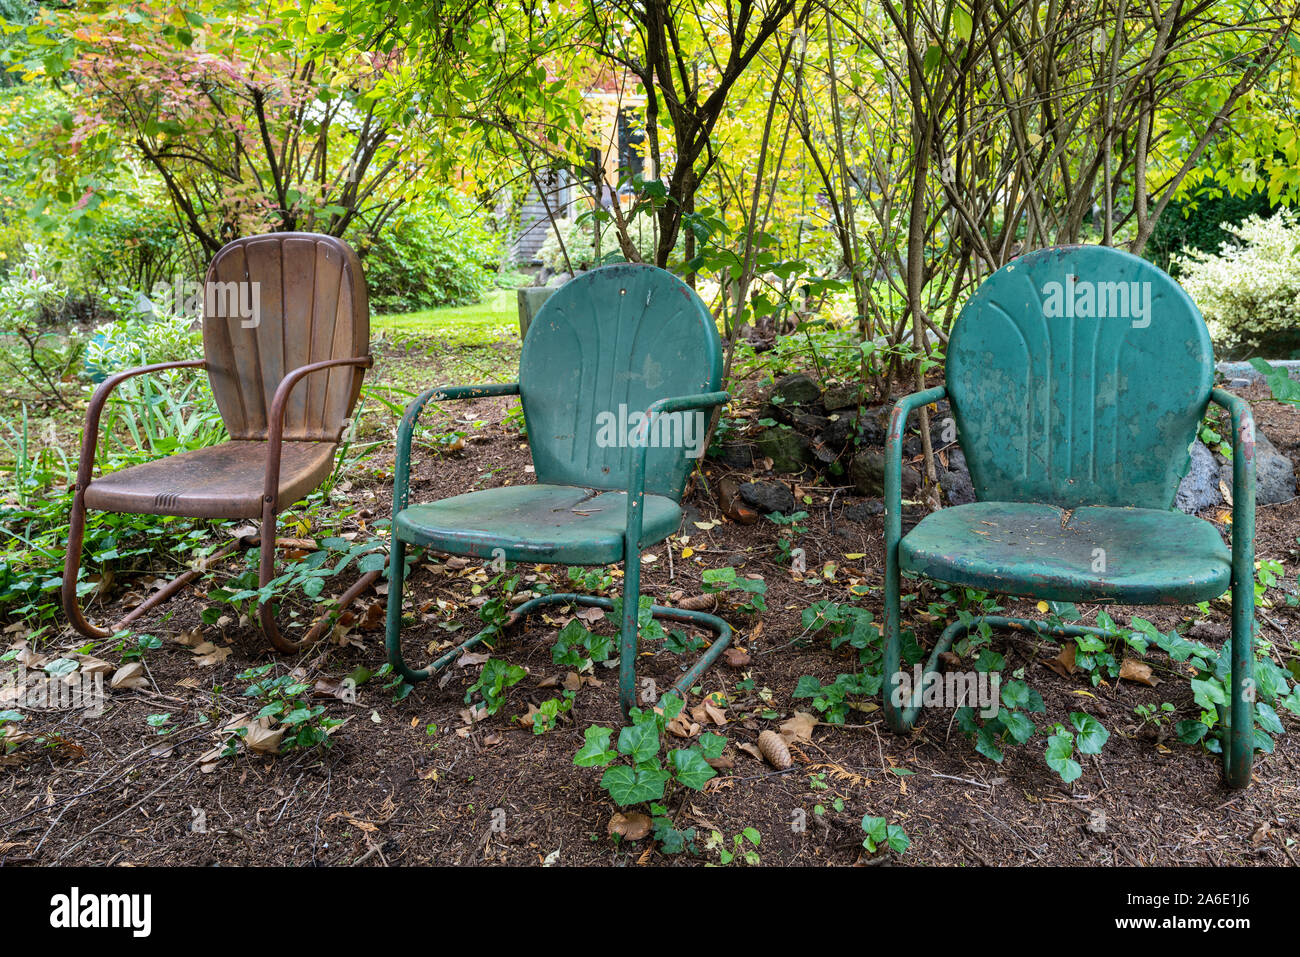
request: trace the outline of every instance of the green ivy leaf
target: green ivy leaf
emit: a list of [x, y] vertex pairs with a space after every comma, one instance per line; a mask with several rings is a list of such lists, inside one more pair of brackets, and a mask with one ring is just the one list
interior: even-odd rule
[[716, 776], [716, 771], [706, 762], [703, 754], [695, 748], [679, 749], [671, 751], [669, 757], [675, 771], [675, 778], [685, 786], [695, 790], [700, 790], [706, 782]]
[[651, 768], [633, 768], [621, 765], [608, 768], [601, 780], [601, 785], [618, 805], [625, 806], [651, 800], [659, 800], [663, 798], [665, 784], [670, 777], [668, 772], [657, 767]]
[[1037, 730], [1033, 722], [1023, 712], [1005, 712], [1002, 717], [1002, 721], [1008, 735], [1016, 744], [1025, 744]]
[[586, 729], [584, 746], [575, 755], [574, 764], [579, 767], [605, 766], [615, 759], [617, 753], [609, 748], [612, 730], [608, 728], [592, 725]]
[[1002, 726], [992, 722], [980, 728], [976, 735], [975, 748], [977, 752], [1000, 764], [1005, 756], [998, 746], [997, 735]]
[[1063, 782], [1068, 784], [1081, 776], [1082, 770], [1079, 764], [1072, 759], [1073, 747], [1070, 733], [1059, 733], [1049, 736], [1045, 754], [1046, 764], [1060, 776]]
[[628, 756], [635, 764], [640, 765], [653, 760], [657, 757], [660, 745], [658, 727], [654, 722], [649, 721], [622, 728], [618, 740], [618, 753]]
[[702, 752], [706, 758], [713, 759], [719, 758], [725, 748], [727, 741], [726, 737], [716, 734], [706, 732], [699, 737], [699, 745]]
[[1226, 704], [1227, 700], [1223, 687], [1219, 682], [1212, 679], [1192, 679], [1190, 683], [1194, 694], [1194, 701], [1203, 709], [1210, 710], [1216, 706]]
[[1087, 754], [1099, 754], [1102, 748], [1109, 737], [1109, 733], [1100, 722], [1088, 714], [1080, 712], [1070, 713], [1070, 720], [1077, 733], [1077, 743], [1080, 753]]

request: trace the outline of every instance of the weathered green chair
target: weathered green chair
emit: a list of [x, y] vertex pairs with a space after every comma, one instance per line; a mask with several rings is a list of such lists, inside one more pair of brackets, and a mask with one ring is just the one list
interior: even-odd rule
[[[919, 710], [919, 688], [909, 693], [900, 671], [900, 572], [1015, 596], [1066, 602], [1184, 605], [1232, 593], [1231, 693], [1223, 771], [1232, 787], [1249, 784], [1253, 754], [1253, 653], [1254, 424], [1248, 403], [1213, 386], [1213, 354], [1205, 323], [1191, 299], [1169, 276], [1140, 258], [1108, 247], [1056, 247], [1027, 254], [995, 272], [963, 307], [946, 352], [946, 385], [904, 397], [893, 409], [886, 449], [885, 717], [893, 731], [911, 729]], [[929, 514], [904, 537], [901, 532], [901, 444], [908, 414], [947, 395], [978, 501]], [[1230, 411], [1233, 425], [1234, 486], [1231, 554], [1212, 524], [1171, 509], [1199, 423], [1210, 401]], [[1018, 628], [1061, 637], [1103, 634], [1099, 629], [1075, 625], [1051, 626], [1024, 619], [980, 615], [990, 626]], [[966, 624], [954, 623], [943, 632], [928, 664], [929, 673]]]
[[[680, 499], [704, 438], [705, 410], [728, 400], [720, 388], [722, 364], [719, 337], [710, 311], [690, 288], [668, 272], [645, 265], [620, 264], [600, 268], [572, 280], [547, 301], [530, 326], [522, 351], [518, 383], [430, 389], [409, 404], [399, 428], [394, 483], [387, 623], [387, 652], [394, 669], [408, 681], [421, 681], [494, 632], [487, 628], [422, 669], [409, 668], [401, 655], [401, 616], [406, 547], [410, 544], [457, 556], [587, 566], [624, 562], [624, 595], [620, 649], [620, 702], [625, 712], [634, 705], [641, 550], [676, 533], [681, 521]], [[416, 421], [427, 402], [507, 395], [520, 395], [538, 484], [481, 490], [426, 504], [408, 505], [411, 444]], [[681, 694], [711, 665], [730, 641], [732, 629], [717, 616], [653, 605], [653, 615], [709, 627], [719, 636], [673, 688]], [[609, 598], [552, 593], [527, 601], [509, 616], [512, 624], [542, 606], [571, 603], [614, 610]]]

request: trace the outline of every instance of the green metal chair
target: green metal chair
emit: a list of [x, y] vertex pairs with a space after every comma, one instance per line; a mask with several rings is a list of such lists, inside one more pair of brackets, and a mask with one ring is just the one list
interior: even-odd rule
[[[422, 669], [408, 668], [401, 653], [401, 613], [406, 547], [413, 545], [459, 556], [584, 566], [624, 562], [619, 698], [625, 713], [634, 705], [641, 551], [676, 532], [681, 522], [680, 500], [694, 463], [686, 433], [689, 426], [702, 450], [707, 409], [723, 403], [721, 347], [714, 319], [694, 291], [667, 271], [640, 264], [616, 264], [591, 271], [567, 283], [546, 302], [530, 326], [522, 349], [518, 383], [430, 389], [408, 405], [399, 429], [394, 481], [386, 645], [390, 663], [408, 682], [423, 680], [496, 631], [487, 628]], [[409, 505], [408, 490], [412, 434], [426, 403], [502, 395], [520, 395], [538, 484], [477, 491], [426, 504]], [[730, 626], [717, 616], [652, 605], [653, 615], [711, 628], [718, 637], [672, 689], [683, 694], [717, 658], [731, 640]], [[565, 593], [545, 595], [527, 601], [510, 615], [509, 625], [544, 606], [569, 603], [614, 610], [610, 599]]]
[[[946, 385], [907, 396], [892, 411], [886, 450], [885, 718], [890, 729], [906, 732], [917, 720], [921, 688], [908, 693], [900, 671], [900, 572], [1020, 597], [1067, 602], [1187, 604], [1219, 597], [1232, 587], [1231, 700], [1225, 719], [1230, 733], [1223, 753], [1225, 778], [1234, 788], [1249, 784], [1253, 757], [1253, 655], [1254, 423], [1248, 403], [1212, 386], [1214, 362], [1206, 326], [1194, 303], [1174, 280], [1148, 262], [1120, 250], [1089, 246], [1051, 248], [1027, 254], [1001, 268], [983, 284], [959, 314], [946, 354]], [[947, 395], [978, 501], [930, 513], [905, 536], [901, 533], [901, 445], [908, 414]], [[1231, 553], [1212, 524], [1171, 509], [1199, 423], [1210, 401], [1230, 411], [1233, 425], [1234, 486]], [[1050, 626], [1025, 619], [982, 615], [974, 621], [1061, 637], [1103, 634], [1099, 629], [1077, 625]], [[943, 632], [928, 663], [929, 673], [965, 626], [955, 622]]]

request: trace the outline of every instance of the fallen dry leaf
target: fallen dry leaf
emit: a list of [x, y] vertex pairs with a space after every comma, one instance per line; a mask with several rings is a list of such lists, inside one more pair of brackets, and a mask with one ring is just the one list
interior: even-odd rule
[[200, 654], [197, 648], [195, 649], [196, 657], [195, 659], [197, 664], [202, 667], [207, 667], [214, 666], [221, 663], [231, 654], [232, 650], [231, 646], [221, 646], [223, 647], [210, 646], [211, 650], [206, 653]]
[[1125, 657], [1122, 662], [1118, 678], [1153, 687], [1159, 683], [1159, 679], [1153, 678], [1152, 669], [1148, 664]]
[[698, 734], [701, 729], [700, 724], [691, 721], [683, 711], [667, 722], [665, 727], [668, 732], [680, 738], [689, 738]]
[[650, 834], [652, 829], [652, 822], [649, 816], [638, 812], [627, 813], [615, 813], [608, 824], [607, 831], [610, 836], [619, 835], [625, 840], [632, 841], [642, 840]]
[[744, 649], [733, 647], [728, 647], [724, 652], [723, 656], [726, 664], [734, 668], [742, 668], [749, 665], [751, 660], [749, 653]]
[[1077, 668], [1075, 663], [1077, 646], [1071, 641], [1063, 647], [1057, 656], [1052, 659], [1043, 659], [1042, 663], [1051, 670], [1063, 677], [1068, 677], [1076, 672]]
[[750, 755], [754, 758], [761, 761], [764, 760], [763, 756], [758, 747], [751, 743], [743, 742], [736, 744], [737, 749]]
[[134, 688], [147, 687], [149, 682], [144, 673], [144, 668], [142, 662], [131, 662], [117, 669], [110, 681], [110, 689], [117, 689], [122, 688], [129, 689]]
[[796, 711], [793, 716], [779, 726], [780, 734], [787, 743], [811, 743], [813, 729], [818, 725], [818, 719], [809, 713]]

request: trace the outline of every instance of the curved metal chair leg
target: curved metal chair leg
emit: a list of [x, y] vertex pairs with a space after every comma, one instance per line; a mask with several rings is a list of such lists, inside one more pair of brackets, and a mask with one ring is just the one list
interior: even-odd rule
[[[261, 545], [259, 583], [263, 587], [274, 578], [276, 537], [263, 535], [238, 539], [207, 559], [203, 567], [190, 569], [177, 576], [111, 626], [104, 628], [87, 621], [75, 588], [82, 560], [86, 512], [82, 496], [78, 491], [72, 508], [61, 590], [61, 604], [70, 624], [78, 633], [93, 639], [108, 638], [172, 597], [202, 575], [205, 567], [220, 562], [239, 549]], [[273, 645], [281, 652], [292, 653], [315, 644], [330, 630], [333, 613], [329, 612], [319, 617], [304, 637], [296, 642], [284, 638], [278, 628], [272, 603], [266, 601], [259, 608], [259, 624]], [[336, 611], [341, 612], [381, 576], [382, 570], [364, 573], [340, 598]], [[276, 516], [272, 512], [270, 527], [274, 531]], [[264, 513], [263, 529], [268, 527]]]
[[[400, 639], [402, 588], [405, 569], [405, 544], [394, 538], [389, 560], [389, 585], [386, 642], [389, 661], [395, 672], [408, 682], [414, 683], [424, 680], [453, 662], [464, 652], [487, 639], [499, 636], [502, 629], [489, 627], [449, 650], [422, 669], [411, 669], [402, 656]], [[674, 684], [670, 690], [683, 697], [706, 670], [715, 662], [732, 640], [733, 633], [729, 624], [718, 616], [702, 612], [651, 605], [653, 617], [702, 626], [712, 630], [718, 635], [704, 653]], [[576, 604], [613, 611], [616, 604], [608, 598], [570, 593], [555, 593], [530, 599], [511, 612], [504, 627], [511, 627], [539, 608], [551, 605]], [[634, 627], [631, 640], [627, 639], [628, 589], [625, 589], [623, 638], [620, 650], [620, 701], [625, 715], [634, 704], [635, 684], [636, 633]], [[634, 623], [640, 595], [631, 606]], [[624, 701], [623, 690], [629, 688], [633, 699]]]
[[[284, 637], [278, 626], [274, 604], [269, 600], [259, 604], [259, 621], [262, 631], [277, 650], [284, 653], [294, 653], [310, 647], [322, 639], [331, 629], [335, 612], [340, 613], [350, 605], [361, 593], [381, 576], [382, 569], [365, 573], [340, 597], [337, 608], [318, 617], [303, 638], [295, 641]], [[275, 578], [277, 538], [274, 533], [277, 529], [278, 514], [268, 503], [264, 508], [261, 532], [258, 539], [260, 549], [259, 568], [259, 587], [263, 588]]]
[[[1231, 642], [1233, 695], [1228, 714], [1220, 706], [1220, 715], [1229, 729], [1228, 740], [1223, 749], [1223, 764], [1226, 783], [1233, 788], [1245, 787], [1250, 781], [1254, 749], [1253, 726], [1253, 707], [1249, 689], [1253, 688], [1253, 583], [1245, 581], [1240, 589], [1234, 580], [1234, 618]], [[1109, 632], [1096, 627], [1065, 624], [1056, 626], [1033, 620], [993, 615], [980, 615], [972, 619], [972, 624], [987, 623], [992, 627], [1031, 631], [1042, 636], [1072, 638], [1088, 635], [1108, 638]], [[892, 730], [904, 732], [912, 729], [920, 712], [927, 676], [920, 686], [911, 688], [911, 701], [896, 702], [892, 684], [886, 681], [884, 706], [887, 724]], [[922, 675], [939, 674], [939, 658], [970, 625], [959, 622], [952, 623], [940, 634]], [[898, 662], [897, 627], [891, 635], [888, 617], [886, 623], [886, 662], [890, 661], [889, 643], [895, 643], [894, 662]], [[1250, 606], [1248, 612], [1237, 608], [1237, 594], [1246, 589], [1252, 589], [1242, 603]]]
[[113, 633], [90, 623], [84, 616], [77, 591], [77, 581], [82, 559], [86, 512], [83, 490], [79, 486], [75, 494], [71, 512], [61, 591], [61, 604], [69, 622], [76, 631], [89, 638], [110, 638]]
[[[157, 592], [147, 598], [114, 624], [105, 629], [86, 620], [77, 591], [77, 580], [82, 560], [86, 511], [80, 490], [75, 497], [70, 519], [70, 524], [61, 589], [61, 604], [71, 626], [82, 635], [95, 639], [110, 637], [152, 609], [164, 603], [202, 574], [202, 569], [195, 568], [188, 570], [166, 584]], [[247, 543], [238, 540], [208, 559], [209, 564], [220, 561]]]

